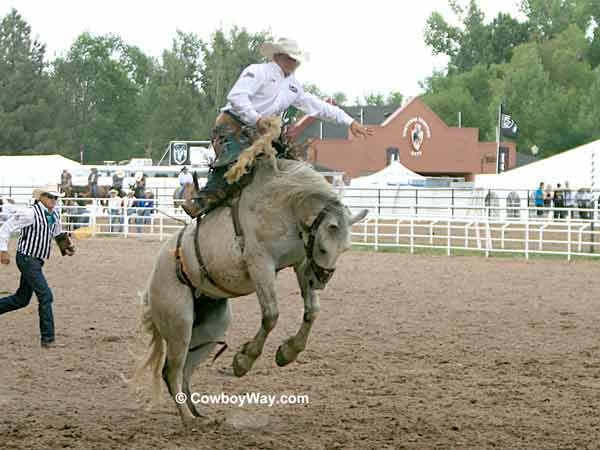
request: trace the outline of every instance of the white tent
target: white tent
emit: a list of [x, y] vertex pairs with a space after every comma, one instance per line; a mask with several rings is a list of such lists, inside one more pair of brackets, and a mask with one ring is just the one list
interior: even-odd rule
[[474, 184], [476, 188], [495, 190], [513, 190], [536, 189], [540, 182], [555, 186], [559, 183], [564, 186], [565, 181], [568, 181], [572, 189], [587, 187], [600, 188], [600, 183], [598, 162], [596, 158], [596, 153], [600, 154], [600, 139], [568, 151], [556, 155], [497, 175], [493, 174], [476, 175]]
[[425, 183], [426, 178], [412, 171], [403, 165], [397, 160], [393, 160], [389, 165], [382, 170], [373, 174], [363, 177], [352, 179], [350, 185], [351, 188], [374, 188], [378, 189], [391, 187], [416, 185], [421, 186]]
[[0, 193], [5, 195], [22, 196], [26, 197], [30, 196], [33, 187], [60, 183], [60, 177], [63, 169], [73, 170], [81, 166], [79, 163], [59, 155], [32, 155], [30, 156], [0, 156]]

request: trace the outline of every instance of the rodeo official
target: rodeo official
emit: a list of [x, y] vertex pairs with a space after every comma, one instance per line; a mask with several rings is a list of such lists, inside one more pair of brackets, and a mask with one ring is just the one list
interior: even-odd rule
[[58, 197], [64, 196], [53, 186], [34, 190], [35, 202], [31, 208], [18, 210], [0, 229], [0, 264], [9, 264], [8, 243], [11, 233], [21, 230], [21, 235], [17, 243], [16, 258], [17, 266], [21, 274], [19, 288], [15, 294], [0, 299], [0, 315], [15, 310], [28, 306], [34, 291], [40, 303], [38, 307], [40, 325], [41, 343], [42, 347], [46, 348], [54, 346], [55, 342], [54, 322], [52, 309], [53, 295], [51, 290], [42, 271], [44, 261], [50, 257], [52, 238], [56, 240], [62, 255], [73, 256], [75, 249], [68, 235], [62, 231], [59, 214], [55, 209]]
[[294, 106], [310, 116], [348, 126], [354, 137], [365, 137], [373, 134], [373, 130], [360, 124], [340, 108], [324, 101], [304, 90], [302, 84], [295, 78], [294, 73], [301, 63], [308, 60], [308, 54], [302, 51], [293, 39], [281, 38], [274, 42], [266, 42], [260, 49], [260, 54], [272, 62], [260, 64], [253, 64], [244, 69], [227, 97], [228, 103], [217, 117], [212, 135], [212, 144], [217, 156], [207, 180], [205, 187], [197, 193], [192, 204], [188, 203], [184, 208], [190, 216], [195, 217], [207, 211], [211, 205], [220, 199], [227, 185], [223, 177], [229, 166], [236, 162], [241, 152], [253, 143], [245, 130], [262, 130], [261, 121], [268, 117], [283, 114], [290, 106]]

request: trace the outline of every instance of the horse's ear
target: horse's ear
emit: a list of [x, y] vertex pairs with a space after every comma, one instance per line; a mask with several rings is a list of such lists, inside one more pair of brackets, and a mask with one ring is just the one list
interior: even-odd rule
[[193, 182], [195, 190], [198, 191], [200, 190], [198, 181], [198, 177], [197, 172], [194, 171], [192, 176], [193, 178]]
[[364, 209], [359, 212], [359, 213], [355, 215], [350, 217], [350, 224], [352, 225], [361, 221], [367, 216], [368, 212], [368, 210], [366, 209]]

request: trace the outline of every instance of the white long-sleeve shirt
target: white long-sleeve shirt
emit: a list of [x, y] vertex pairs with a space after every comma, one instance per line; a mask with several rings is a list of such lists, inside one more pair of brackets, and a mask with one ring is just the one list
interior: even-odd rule
[[283, 70], [274, 62], [260, 64], [254, 64], [249, 66], [243, 71], [227, 97], [229, 103], [221, 110], [232, 112], [248, 125], [254, 126], [259, 118], [281, 114], [292, 105], [309, 115], [317, 118], [350, 126], [354, 119], [338, 107], [325, 102], [314, 95], [305, 91], [293, 74], [285, 77]]
[[[34, 224], [34, 212], [32, 208], [25, 208], [19, 209], [0, 227], [0, 251], [8, 251], [8, 242], [12, 233], [19, 231], [26, 227]], [[55, 237], [63, 232], [61, 223], [58, 220], [52, 237]], [[48, 210], [43, 206], [40, 202], [41, 209]]]

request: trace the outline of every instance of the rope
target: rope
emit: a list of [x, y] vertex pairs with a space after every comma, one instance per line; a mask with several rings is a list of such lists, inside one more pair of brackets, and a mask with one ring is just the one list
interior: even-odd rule
[[154, 210], [166, 216], [167, 217], [184, 224], [187, 224], [187, 222], [183, 219], [178, 218], [165, 212], [164, 211], [157, 208], [154, 208]]

